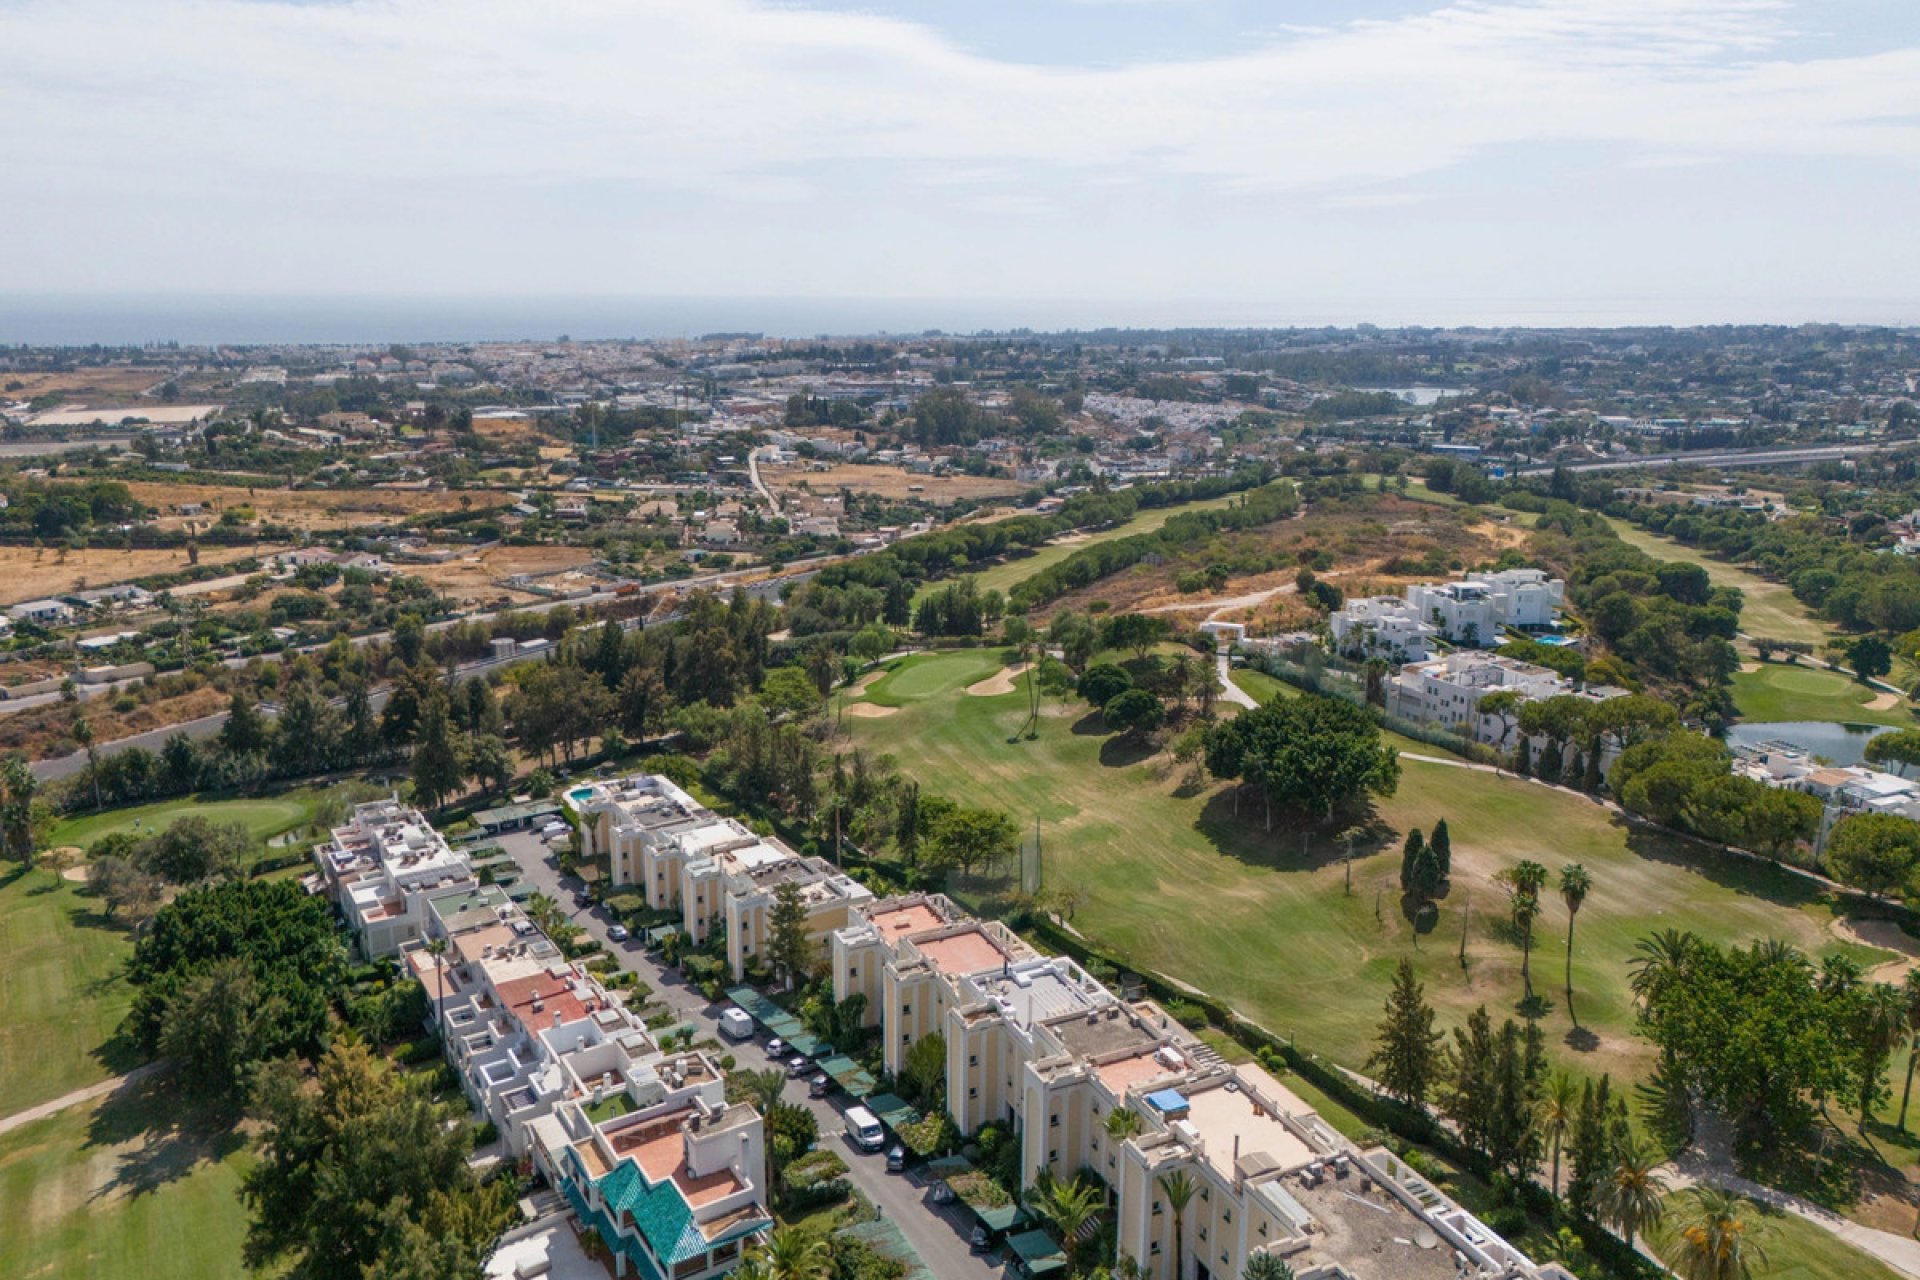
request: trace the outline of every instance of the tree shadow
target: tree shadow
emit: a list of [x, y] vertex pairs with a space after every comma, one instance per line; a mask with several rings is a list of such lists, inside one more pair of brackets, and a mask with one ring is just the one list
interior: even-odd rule
[[1593, 1030], [1581, 1025], [1575, 1025], [1568, 1030], [1563, 1038], [1563, 1044], [1572, 1051], [1583, 1054], [1595, 1052], [1600, 1046], [1600, 1038]]
[[[1219, 853], [1250, 865], [1293, 871], [1336, 867], [1347, 858], [1349, 832], [1355, 833], [1351, 846], [1355, 860], [1380, 852], [1397, 838], [1394, 830], [1370, 809], [1362, 815], [1337, 815], [1331, 822], [1304, 819], [1299, 815], [1275, 810], [1272, 831], [1265, 830], [1265, 803], [1255, 789], [1230, 786], [1220, 788], [1203, 806], [1193, 828]], [[1235, 795], [1240, 798], [1235, 812]]]
[[1076, 736], [1104, 736], [1111, 732], [1105, 723], [1103, 713], [1097, 708], [1086, 713], [1073, 723], [1069, 730]]
[[116, 1156], [113, 1176], [92, 1192], [95, 1201], [118, 1195], [133, 1197], [149, 1194], [190, 1175], [204, 1161], [222, 1161], [244, 1145], [245, 1139], [238, 1126], [238, 1098], [228, 1107], [207, 1106], [185, 1097], [163, 1071], [129, 1084], [108, 1097], [96, 1109], [89, 1123], [86, 1147], [124, 1147]]
[[1830, 895], [1820, 884], [1766, 859], [1734, 853], [1696, 839], [1629, 820], [1616, 814], [1612, 824], [1623, 832], [1626, 845], [1636, 856], [1699, 875], [1720, 887], [1761, 898], [1778, 905], [1797, 909], [1820, 901]]
[[1158, 745], [1150, 738], [1143, 735], [1123, 733], [1108, 738], [1100, 747], [1099, 760], [1102, 766], [1110, 768], [1125, 767], [1141, 763], [1158, 753]]
[[1532, 1021], [1540, 1021], [1552, 1015], [1556, 1007], [1555, 1003], [1537, 989], [1530, 995], [1523, 995], [1514, 1006], [1516, 1012], [1526, 1019]]
[[1437, 903], [1431, 899], [1403, 893], [1400, 898], [1400, 910], [1403, 918], [1412, 928], [1417, 938], [1431, 934], [1438, 925], [1440, 914]]

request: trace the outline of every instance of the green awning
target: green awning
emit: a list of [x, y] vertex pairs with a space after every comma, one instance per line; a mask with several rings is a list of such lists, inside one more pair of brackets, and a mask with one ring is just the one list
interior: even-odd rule
[[1024, 1222], [1027, 1218], [1024, 1208], [1016, 1204], [1009, 1204], [993, 1206], [969, 1205], [978, 1220], [991, 1231], [998, 1233], [1007, 1231]]
[[1065, 1254], [1049, 1234], [1042, 1230], [1032, 1230], [1009, 1237], [1006, 1243], [1016, 1256], [1023, 1271], [1030, 1276], [1040, 1276], [1066, 1268], [1067, 1262]]
[[787, 1033], [781, 1033], [793, 1051], [811, 1058], [820, 1056], [833, 1049], [831, 1044], [802, 1029], [797, 1029]]
[[872, 1076], [849, 1057], [842, 1055], [833, 1055], [819, 1061], [819, 1067], [844, 1090], [857, 1099], [864, 1099], [874, 1091], [876, 1084]]
[[904, 1125], [910, 1124], [920, 1119], [920, 1114], [902, 1099], [892, 1093], [876, 1094], [867, 1100], [866, 1105], [884, 1125], [896, 1131]]
[[969, 1172], [973, 1166], [963, 1155], [952, 1155], [928, 1161], [924, 1168], [929, 1177], [943, 1180]]

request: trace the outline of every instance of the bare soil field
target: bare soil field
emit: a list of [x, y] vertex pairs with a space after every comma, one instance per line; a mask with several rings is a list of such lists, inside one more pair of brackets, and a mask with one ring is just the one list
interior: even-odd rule
[[[28, 399], [54, 393], [62, 393], [73, 399], [83, 400], [87, 397], [110, 399], [116, 403], [130, 401], [149, 389], [167, 381], [166, 371], [153, 368], [102, 367], [85, 367], [74, 370], [57, 372], [19, 372], [0, 374], [0, 385], [9, 397]], [[162, 403], [156, 399], [150, 403], [157, 407]]]
[[[128, 485], [137, 499], [162, 513], [156, 523], [163, 528], [180, 528], [191, 522], [203, 525], [233, 507], [250, 507], [263, 519], [302, 529], [313, 530], [400, 520], [418, 514], [489, 508], [507, 504], [508, 494], [487, 490], [435, 491], [371, 489], [307, 490], [141, 481]], [[179, 505], [202, 503], [212, 516], [184, 517], [177, 514]]]
[[[1094, 601], [1105, 601], [1112, 612], [1145, 611], [1175, 614], [1194, 624], [1208, 620], [1247, 621], [1261, 628], [1290, 629], [1306, 625], [1315, 614], [1291, 589], [1302, 554], [1318, 551], [1332, 558], [1333, 567], [1317, 571], [1349, 595], [1380, 594], [1492, 560], [1503, 548], [1523, 542], [1528, 531], [1485, 520], [1469, 509], [1438, 506], [1387, 495], [1369, 494], [1311, 508], [1298, 518], [1221, 537], [1162, 558], [1159, 563], [1142, 563], [1054, 601], [1044, 612], [1086, 608]], [[1218, 563], [1231, 567], [1261, 562], [1271, 566], [1255, 572], [1234, 572], [1222, 590], [1183, 594], [1175, 584], [1180, 575]]]
[[[190, 565], [186, 549], [122, 549], [97, 547], [62, 552], [60, 548], [35, 548], [28, 546], [0, 546], [0, 605], [57, 595], [89, 587], [99, 587], [154, 574], [182, 570]], [[202, 565], [221, 564], [282, 549], [275, 544], [256, 547], [202, 546], [199, 561]]]
[[475, 417], [473, 421], [474, 433], [489, 441], [504, 444], [520, 444], [544, 439], [535, 419]]
[[477, 602], [507, 597], [514, 603], [530, 603], [542, 598], [534, 594], [506, 589], [498, 585], [501, 580], [515, 574], [552, 572], [572, 568], [582, 568], [592, 564], [594, 555], [591, 549], [559, 546], [496, 546], [474, 555], [435, 565], [409, 566], [407, 570], [457, 600]]
[[[112, 696], [84, 702], [87, 718], [99, 742], [107, 742], [207, 716], [228, 707], [229, 697], [216, 687], [204, 686], [182, 695], [142, 704], [127, 712], [114, 711]], [[0, 718], [0, 752], [22, 751], [30, 761], [45, 759], [78, 749], [72, 738], [73, 708], [55, 701]]]
[[798, 468], [762, 468], [761, 475], [771, 488], [781, 491], [807, 488], [817, 495], [832, 495], [844, 489], [896, 500], [919, 498], [936, 505], [944, 505], [963, 498], [973, 500], [1014, 496], [1032, 487], [1007, 478], [954, 475], [939, 477], [917, 475], [892, 466], [841, 464], [820, 472]]

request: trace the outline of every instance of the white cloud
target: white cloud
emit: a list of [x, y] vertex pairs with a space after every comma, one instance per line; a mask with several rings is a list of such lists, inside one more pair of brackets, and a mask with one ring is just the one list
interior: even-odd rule
[[[443, 191], [521, 193], [562, 228], [594, 215], [566, 205], [584, 189], [633, 212], [667, 201], [718, 220], [811, 205], [822, 220], [907, 219], [906, 207], [950, 189], [979, 215], [1011, 222], [1072, 207], [1072, 195], [1145, 186], [1180, 201], [1304, 198], [1316, 208], [1385, 208], [1422, 199], [1399, 188], [1524, 146], [1599, 146], [1638, 166], [1731, 159], [1860, 159], [1911, 171], [1920, 150], [1920, 49], [1820, 58], [1799, 54], [1795, 10], [1781, 0], [1462, 0], [1415, 15], [1291, 33], [1219, 57], [1110, 68], [1023, 65], [970, 54], [926, 27], [898, 19], [736, 0], [361, 0], [324, 4], [208, 0], [18, 0], [0, 13], [0, 200], [30, 211], [132, 198], [189, 236], [192, 209], [219, 223], [221, 204], [300, 206], [302, 223], [349, 252], [364, 244], [364, 221], [405, 222], [404, 203], [484, 224], [486, 208], [450, 209]], [[42, 220], [27, 251], [0, 249], [0, 268], [35, 269], [79, 254], [55, 222]]]

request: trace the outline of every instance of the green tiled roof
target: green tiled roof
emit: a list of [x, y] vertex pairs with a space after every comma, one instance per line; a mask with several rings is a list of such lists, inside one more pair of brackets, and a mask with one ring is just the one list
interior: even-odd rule
[[656, 1257], [671, 1266], [704, 1252], [708, 1246], [694, 1219], [692, 1208], [670, 1179], [650, 1184], [637, 1161], [630, 1157], [595, 1184], [616, 1220], [622, 1210], [628, 1211]]

